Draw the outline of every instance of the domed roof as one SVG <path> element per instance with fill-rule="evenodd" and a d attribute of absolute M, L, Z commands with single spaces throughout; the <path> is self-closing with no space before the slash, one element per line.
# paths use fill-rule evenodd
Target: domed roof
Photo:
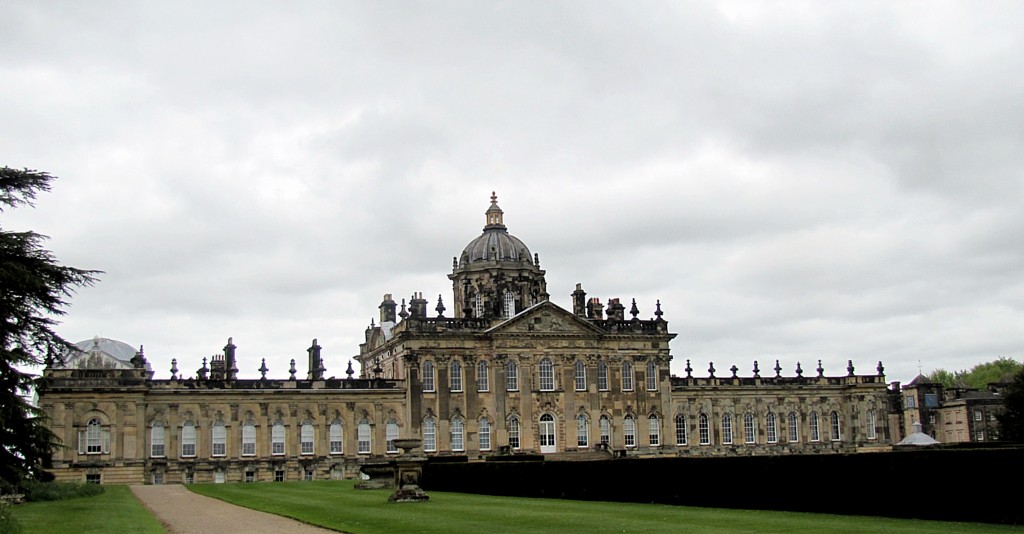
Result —
<path fill-rule="evenodd" d="M 91 339 L 78 342 L 73 345 L 83 352 L 88 352 L 99 351 L 128 364 L 139 350 L 121 341 L 105 338 L 97 337 Z"/>
<path fill-rule="evenodd" d="M 491 204 L 485 213 L 487 222 L 481 235 L 471 241 L 463 250 L 460 264 L 489 261 L 508 262 L 532 262 L 532 255 L 526 245 L 519 239 L 509 233 L 503 223 L 503 212 L 497 204 L 497 196 L 492 191 Z"/>

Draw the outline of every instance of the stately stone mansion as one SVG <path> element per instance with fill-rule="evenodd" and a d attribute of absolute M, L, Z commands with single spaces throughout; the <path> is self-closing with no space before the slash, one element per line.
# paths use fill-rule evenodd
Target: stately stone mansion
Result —
<path fill-rule="evenodd" d="M 398 302 L 386 294 L 355 358 L 362 366 L 357 374 L 349 364 L 347 378 L 327 378 L 316 339 L 308 349 L 304 375 L 292 365 L 289 378 L 267 378 L 265 364 L 260 379 L 237 379 L 239 359 L 233 340 L 193 374 L 180 373 L 174 360 L 169 379 L 156 379 L 142 350 L 106 338 L 85 341 L 61 363 L 47 368 L 38 395 L 52 428 L 66 446 L 54 454 L 54 471 L 59 478 L 109 483 L 177 483 L 348 478 L 357 476 L 360 465 L 384 461 L 399 452 L 394 439 L 420 437 L 425 455 L 470 461 L 530 453 L 549 459 L 833 453 L 888 449 L 894 442 L 889 430 L 889 395 L 881 363 L 868 374 L 856 374 L 851 361 L 843 373 L 826 375 L 819 361 L 815 370 L 784 372 L 776 362 L 753 363 L 751 370 L 694 370 L 687 360 L 684 377 L 670 374 L 670 332 L 659 302 L 647 305 L 653 317 L 642 320 L 637 302 L 589 298 L 579 283 L 571 293 L 571 310 L 551 303 L 538 256 L 508 232 L 493 194 L 483 230 L 452 262 L 450 313 L 440 295 L 432 311 L 420 292 Z"/>

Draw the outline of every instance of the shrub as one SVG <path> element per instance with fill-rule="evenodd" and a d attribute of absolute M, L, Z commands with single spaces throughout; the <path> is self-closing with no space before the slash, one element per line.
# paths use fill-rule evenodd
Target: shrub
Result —
<path fill-rule="evenodd" d="M 28 501 L 53 501 L 81 497 L 94 496 L 104 492 L 103 486 L 96 484 L 91 484 L 71 482 L 42 482 L 31 480 L 23 482 L 25 493 L 25 499 Z"/>
<path fill-rule="evenodd" d="M 4 501 L 0 501 L 0 534 L 20 534 L 22 530 L 21 526 L 13 515 L 12 507 L 13 506 Z"/>

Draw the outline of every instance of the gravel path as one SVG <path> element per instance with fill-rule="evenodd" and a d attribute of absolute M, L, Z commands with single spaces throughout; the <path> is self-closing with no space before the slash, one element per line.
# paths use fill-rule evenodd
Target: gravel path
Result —
<path fill-rule="evenodd" d="M 165 526 L 170 534 L 230 534 L 234 533 L 255 534 L 337 534 L 336 532 L 312 526 L 290 519 L 230 504 L 220 500 L 195 494 L 181 485 L 139 485 L 129 487 L 136 496 Z"/>

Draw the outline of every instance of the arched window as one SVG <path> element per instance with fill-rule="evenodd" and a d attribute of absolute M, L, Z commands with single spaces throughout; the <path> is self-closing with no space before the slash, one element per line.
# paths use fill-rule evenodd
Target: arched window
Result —
<path fill-rule="evenodd" d="M 485 419 L 481 419 L 478 424 L 478 437 L 479 449 L 482 451 L 487 451 L 491 450 L 491 428 L 489 420 Z"/>
<path fill-rule="evenodd" d="M 518 366 L 514 361 L 510 360 L 506 363 L 506 387 L 507 391 L 518 391 Z"/>
<path fill-rule="evenodd" d="M 799 441 L 799 420 L 798 416 L 795 412 L 791 411 L 788 415 L 788 426 L 787 424 L 788 432 L 788 436 L 789 442 L 794 443 Z"/>
<path fill-rule="evenodd" d="M 810 438 L 812 442 L 816 442 L 820 441 L 820 437 L 819 418 L 817 412 L 811 412 L 809 418 L 810 434 L 811 434 Z"/>
<path fill-rule="evenodd" d="M 648 419 L 649 437 L 649 445 L 652 447 L 656 447 L 660 446 L 660 418 L 656 415 L 651 414 Z"/>
<path fill-rule="evenodd" d="M 606 415 L 602 415 L 599 420 L 600 439 L 600 443 L 605 446 L 609 446 L 611 439 L 611 427 L 610 418 Z"/>
<path fill-rule="evenodd" d="M 733 442 L 732 419 L 731 414 L 726 413 L 722 417 L 722 444 L 732 444 Z"/>
<path fill-rule="evenodd" d="M 431 392 L 435 391 L 434 370 L 434 363 L 428 359 L 427 361 L 423 362 L 422 369 L 422 378 L 423 390 L 426 392 Z"/>
<path fill-rule="evenodd" d="M 515 314 L 515 294 L 511 291 L 506 291 L 504 294 L 504 318 L 512 318 Z"/>
<path fill-rule="evenodd" d="M 364 419 L 359 422 L 357 429 L 357 450 L 358 454 L 370 454 L 372 445 L 371 438 L 372 437 L 370 424 L 368 420 Z"/>
<path fill-rule="evenodd" d="M 577 444 L 578 448 L 585 448 L 589 446 L 589 425 L 586 415 L 580 414 L 577 418 Z"/>
<path fill-rule="evenodd" d="M 867 439 L 877 439 L 876 418 L 876 413 L 874 409 L 870 409 L 867 413 Z M 976 412 L 976 415 L 980 413 L 981 412 Z M 977 416 L 974 420 L 978 420 Z"/>
<path fill-rule="evenodd" d="M 386 438 L 386 452 L 394 454 L 399 452 L 398 448 L 393 441 L 399 439 L 399 427 L 397 421 L 393 417 L 386 422 L 385 430 Z"/>
<path fill-rule="evenodd" d="M 225 425 L 223 421 L 218 420 L 213 424 L 211 440 L 212 444 L 211 455 L 215 457 L 221 457 L 226 455 L 226 446 L 227 434 Z"/>
<path fill-rule="evenodd" d="M 657 367 L 654 361 L 648 361 L 647 365 L 645 379 L 646 377 L 646 389 L 649 391 L 656 391 L 658 388 L 658 384 Z"/>
<path fill-rule="evenodd" d="M 748 412 L 744 414 L 744 439 L 746 444 L 756 444 L 756 434 L 757 432 L 755 419 L 753 413 Z"/>
<path fill-rule="evenodd" d="M 698 422 L 699 440 L 700 445 L 711 445 L 710 436 L 709 419 L 707 415 L 708 414 L 700 413 Z"/>
<path fill-rule="evenodd" d="M 766 423 L 767 443 L 778 443 L 777 422 L 776 416 L 774 412 L 769 411 L 766 416 Z"/>
<path fill-rule="evenodd" d="M 455 392 L 461 392 L 463 388 L 462 381 L 463 383 L 462 366 L 458 360 L 452 360 L 450 367 L 450 391 Z"/>
<path fill-rule="evenodd" d="M 163 423 L 159 421 L 153 421 L 151 428 L 151 456 L 159 458 L 165 457 L 165 428 Z M 100 452 L 99 445 L 99 424 L 95 425 L 96 430 L 93 434 L 93 420 L 88 424 L 90 425 L 87 432 L 89 448 L 88 449 L 89 453 Z"/>
<path fill-rule="evenodd" d="M 242 456 L 254 456 L 256 453 L 256 430 L 254 422 L 248 419 L 242 426 Z"/>
<path fill-rule="evenodd" d="M 548 453 L 552 453 L 556 451 L 556 434 L 555 421 L 553 416 L 549 414 L 543 414 L 540 418 L 539 422 L 540 452 L 544 454 Z"/>
<path fill-rule="evenodd" d="M 598 364 L 598 389 L 601 391 L 606 391 L 609 389 L 608 372 L 608 367 L 606 362 L 602 360 Z"/>
<path fill-rule="evenodd" d="M 311 421 L 308 420 L 303 422 L 300 428 L 300 454 L 305 455 L 310 455 L 314 454 L 315 432 L 314 426 Z"/>
<path fill-rule="evenodd" d="M 479 392 L 484 392 L 489 391 L 489 375 L 488 362 L 485 360 L 481 360 L 477 363 L 476 370 L 477 388 Z"/>
<path fill-rule="evenodd" d="M 272 455 L 285 455 L 285 427 L 282 421 L 277 421 L 272 425 L 271 438 L 272 444 L 271 451 Z"/>
<path fill-rule="evenodd" d="M 635 421 L 631 415 L 626 415 L 624 419 L 624 424 L 623 428 L 624 434 L 624 443 L 627 448 L 631 448 L 636 446 L 636 428 Z"/>
<path fill-rule="evenodd" d="M 836 411 L 832 411 L 830 415 L 831 431 L 831 441 L 841 441 L 841 434 L 840 419 L 839 415 Z"/>
<path fill-rule="evenodd" d="M 586 391 L 586 370 L 584 362 L 577 360 L 574 365 L 574 373 L 575 391 Z"/>
<path fill-rule="evenodd" d="M 515 415 L 508 420 L 508 433 L 509 445 L 513 450 L 517 450 L 521 448 L 520 432 L 521 430 L 519 420 Z"/>
<path fill-rule="evenodd" d="M 331 424 L 329 428 L 329 446 L 330 454 L 343 454 L 344 448 L 344 431 L 342 423 L 339 419 L 335 419 Z"/>
<path fill-rule="evenodd" d="M 450 428 L 451 446 L 452 451 L 460 452 L 465 450 L 464 437 L 464 422 L 462 418 L 458 417 L 452 419 Z"/>
<path fill-rule="evenodd" d="M 540 384 L 540 391 L 554 391 L 554 374 L 552 361 L 548 358 L 543 358 L 540 362 L 539 366 Z"/>
<path fill-rule="evenodd" d="M 632 362 L 628 360 L 624 360 L 622 364 L 622 387 L 623 391 L 632 391 L 634 388 L 633 383 L 634 375 Z"/>
<path fill-rule="evenodd" d="M 436 420 L 432 417 L 427 417 L 423 422 L 422 430 L 423 436 L 423 447 L 425 452 L 434 452 L 437 450 L 436 433 Z"/>
<path fill-rule="evenodd" d="M 688 444 L 687 439 L 687 427 L 685 414 L 677 414 L 675 418 L 675 423 L 676 445 L 684 446 Z"/>
<path fill-rule="evenodd" d="M 197 441 L 197 434 L 195 424 L 191 421 L 187 421 L 183 423 L 181 433 L 181 457 L 196 457 Z"/>

